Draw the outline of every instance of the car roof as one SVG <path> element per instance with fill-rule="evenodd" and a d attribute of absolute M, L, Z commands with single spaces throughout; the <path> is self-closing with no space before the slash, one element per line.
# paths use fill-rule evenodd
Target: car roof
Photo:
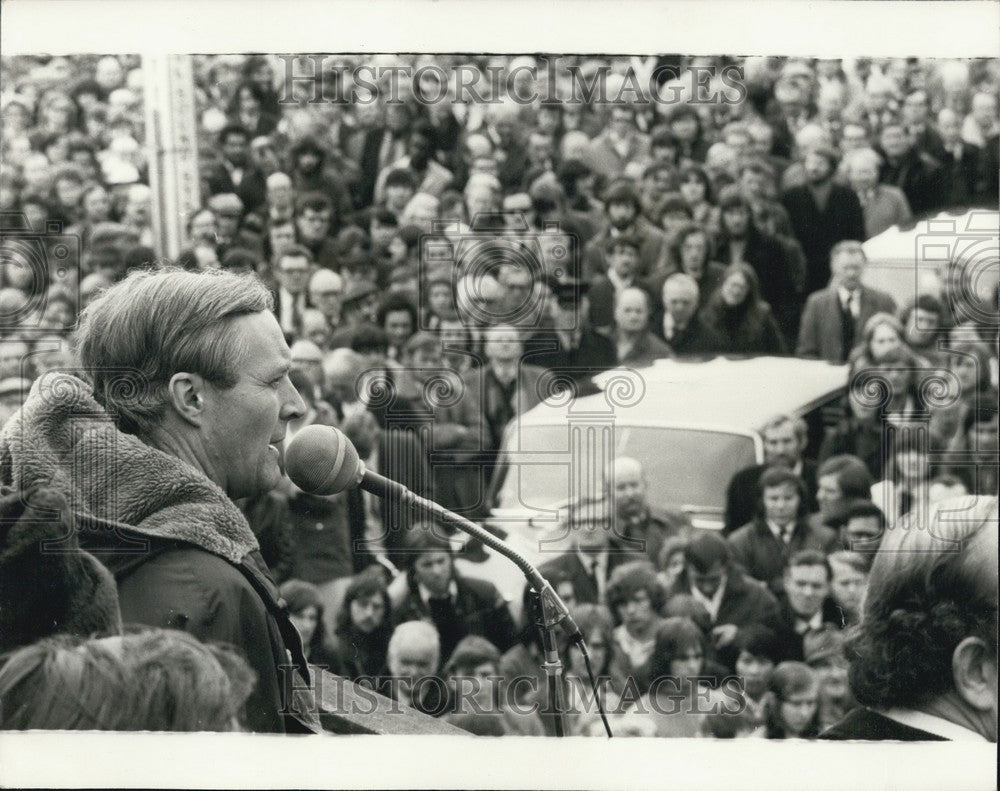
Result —
<path fill-rule="evenodd" d="M 704 361 L 660 360 L 643 369 L 615 368 L 594 377 L 593 381 L 603 392 L 578 398 L 568 405 L 558 398 L 545 401 L 520 417 L 520 426 L 561 424 L 569 414 L 612 413 L 621 424 L 699 428 L 744 434 L 759 431 L 768 420 L 781 413 L 801 414 L 828 399 L 846 386 L 848 367 L 823 361 L 781 357 L 760 357 L 745 359 L 716 358 Z"/>

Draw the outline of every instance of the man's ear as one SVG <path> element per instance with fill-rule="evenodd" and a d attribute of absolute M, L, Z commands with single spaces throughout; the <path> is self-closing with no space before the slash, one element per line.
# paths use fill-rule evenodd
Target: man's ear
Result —
<path fill-rule="evenodd" d="M 952 656 L 952 670 L 955 689 L 962 699 L 978 712 L 990 711 L 996 704 L 997 690 L 997 657 L 995 651 L 991 651 L 982 639 L 975 637 L 966 637 L 956 647 Z"/>
<path fill-rule="evenodd" d="M 168 384 L 169 401 L 174 411 L 184 420 L 196 426 L 200 426 L 204 418 L 206 383 L 202 376 L 197 374 L 178 372 L 173 375 Z"/>

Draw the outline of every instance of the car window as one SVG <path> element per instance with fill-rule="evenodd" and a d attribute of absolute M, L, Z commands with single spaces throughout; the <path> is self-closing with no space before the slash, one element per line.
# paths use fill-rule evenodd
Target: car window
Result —
<path fill-rule="evenodd" d="M 648 498 L 651 505 L 719 509 L 724 508 L 726 487 L 734 472 L 756 463 L 754 442 L 750 437 L 715 431 L 627 426 L 615 426 L 613 434 L 615 448 L 609 457 L 626 456 L 636 457 L 644 466 L 647 479 L 656 483 L 649 487 Z M 564 425 L 524 427 L 517 438 L 509 435 L 504 456 L 506 462 L 497 492 L 496 507 L 504 509 L 549 508 L 565 503 L 570 498 L 569 429 Z M 548 460 L 554 455 L 563 457 L 555 461 Z"/>

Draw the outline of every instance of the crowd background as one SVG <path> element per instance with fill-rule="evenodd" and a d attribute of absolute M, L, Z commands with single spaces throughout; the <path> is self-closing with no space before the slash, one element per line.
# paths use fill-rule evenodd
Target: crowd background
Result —
<path fill-rule="evenodd" d="M 862 285 L 865 239 L 942 211 L 997 210 L 1000 70 L 996 61 L 559 57 L 557 99 L 524 104 L 421 101 L 441 92 L 435 73 L 403 89 L 401 103 L 357 85 L 361 101 L 340 102 L 346 65 L 499 67 L 517 76 L 522 96 L 539 87 L 521 66 L 546 74 L 544 58 L 379 57 L 295 60 L 290 66 L 275 56 L 194 56 L 202 204 L 187 220 L 188 244 L 175 262 L 157 256 L 145 148 L 141 60 L 131 56 L 3 58 L 0 208 L 5 214 L 0 296 L 0 423 L 14 413 L 35 377 L 72 366 L 71 330 L 91 299 L 135 268 L 175 265 L 194 271 L 227 268 L 267 282 L 293 357 L 293 379 L 309 410 L 289 433 L 316 422 L 338 425 L 353 439 L 367 465 L 476 518 L 505 427 L 518 411 L 536 403 L 545 370 L 584 374 L 671 357 L 795 355 L 849 364 L 852 383 L 875 375 L 892 382 L 891 399 L 879 410 L 850 397 L 815 458 L 806 458 L 803 428 L 792 416 L 777 416 L 764 433 L 766 463 L 718 484 L 727 494 L 726 528 L 720 534 L 695 531 L 682 513 L 654 514 L 644 500 L 650 481 L 635 460 L 617 459 L 612 510 L 618 531 L 646 540 L 639 557 L 620 552 L 605 530 L 578 530 L 573 550 L 543 570 L 577 611 L 621 733 L 668 736 L 813 737 L 851 707 L 843 634 L 856 618 L 872 554 L 885 525 L 944 495 L 997 492 L 997 303 L 967 294 L 968 262 L 950 261 L 928 293 L 888 294 Z M 311 496 L 286 481 L 281 489 L 242 504 L 311 659 L 351 678 L 439 676 L 447 692 L 416 695 L 408 682 L 383 690 L 479 734 L 551 734 L 552 719 L 495 705 L 492 717 L 454 710 L 456 678 L 538 676 L 539 646 L 531 623 L 519 623 L 490 581 L 456 571 L 453 545 L 436 530 L 355 491 L 328 498 Z M 568 66 L 591 78 L 605 69 L 612 97 L 630 68 L 735 65 L 743 67 L 746 99 L 736 103 L 695 103 L 683 77 L 671 104 L 571 102 Z M 194 724 L 151 718 L 106 727 L 221 727 L 234 720 L 249 684 L 237 658 L 218 652 L 188 664 L 233 694 Z M 918 409 L 931 409 L 929 445 L 882 448 L 882 421 Z M 722 678 L 742 678 L 740 713 L 707 716 L 692 706 L 699 690 L 724 704 Z M 143 656 L 198 651 L 166 634 L 120 638 Z M 961 392 L 946 408 L 927 403 L 924 381 L 944 369 Z M 58 640 L 34 644 L 21 664 L 47 672 L 46 657 L 82 650 Z M 467 255 L 465 240 L 484 233 L 500 239 L 486 268 Z M 20 256 L 16 235 L 38 234 L 47 254 L 41 267 Z M 466 397 L 444 404 L 434 399 L 435 376 L 444 370 Z M 125 650 L 85 641 L 91 669 Z M 563 659 L 568 692 L 586 676 L 573 651 Z M 601 735 L 594 713 L 576 712 L 573 733 Z M 59 235 L 79 240 L 79 260 L 53 255 Z M 931 462 L 945 453 L 965 453 L 964 467 Z M 496 683 L 483 686 L 482 705 L 502 696 Z M 377 397 L 385 381 L 393 383 L 391 404 Z M 411 423 L 433 423 L 430 443 Z"/>

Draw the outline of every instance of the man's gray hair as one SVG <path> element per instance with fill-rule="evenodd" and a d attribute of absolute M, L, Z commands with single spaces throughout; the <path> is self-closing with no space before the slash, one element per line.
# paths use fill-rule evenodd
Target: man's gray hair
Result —
<path fill-rule="evenodd" d="M 273 296 L 259 280 L 218 269 L 196 274 L 172 267 L 160 270 L 135 272 L 103 293 L 84 310 L 75 338 L 81 362 L 94 387 L 94 395 L 125 432 L 145 436 L 163 419 L 169 399 L 168 386 L 171 377 L 178 372 L 196 373 L 221 389 L 233 387 L 239 379 L 237 364 L 245 352 L 244 340 L 230 331 L 231 319 L 273 309 Z"/>
<path fill-rule="evenodd" d="M 428 650 L 433 650 L 436 665 L 440 660 L 440 639 L 437 629 L 427 621 L 417 620 L 400 623 L 392 633 L 387 649 L 387 657 L 394 657 L 402 645 L 417 645 Z"/>

